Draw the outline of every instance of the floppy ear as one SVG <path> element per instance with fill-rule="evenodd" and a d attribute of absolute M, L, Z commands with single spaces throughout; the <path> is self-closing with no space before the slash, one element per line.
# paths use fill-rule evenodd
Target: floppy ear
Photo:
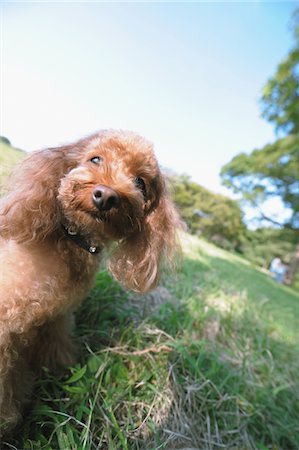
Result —
<path fill-rule="evenodd" d="M 173 263 L 175 255 L 181 250 L 177 238 L 177 229 L 183 227 L 175 207 L 169 198 L 165 188 L 164 181 L 162 180 L 160 188 L 162 191 L 159 198 L 156 203 L 146 216 L 140 230 L 131 235 L 123 240 L 116 251 L 111 257 L 109 268 L 114 277 L 126 288 L 139 292 L 144 292 L 155 287 L 159 280 L 159 276 L 162 263 Z"/>
<path fill-rule="evenodd" d="M 46 236 L 57 228 L 58 223 L 60 223 L 60 213 L 56 196 L 61 177 L 71 168 L 75 166 L 74 148 L 70 146 L 43 150 L 31 153 L 16 169 L 11 176 L 9 180 L 9 194 L 0 201 L 0 231 L 1 235 L 12 238 L 19 242 L 34 241 L 40 241 Z"/>

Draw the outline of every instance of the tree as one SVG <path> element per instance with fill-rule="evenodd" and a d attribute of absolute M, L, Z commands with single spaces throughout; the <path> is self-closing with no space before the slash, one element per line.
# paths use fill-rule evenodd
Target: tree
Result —
<path fill-rule="evenodd" d="M 0 136 L 0 143 L 3 143 L 7 145 L 11 146 L 11 141 L 10 143 L 9 139 L 4 136 Z"/>
<path fill-rule="evenodd" d="M 228 249 L 235 250 L 239 249 L 245 232 L 245 226 L 242 219 L 242 212 L 237 202 L 232 200 L 225 196 L 214 193 L 194 182 L 187 176 L 177 176 L 172 178 L 172 184 L 174 188 L 173 198 L 178 207 L 183 218 L 187 224 L 190 231 L 195 234 L 199 234 L 219 245 Z"/>
<path fill-rule="evenodd" d="M 236 193 L 241 194 L 242 198 L 258 209 L 260 214 L 260 218 L 271 222 L 275 225 L 290 228 L 299 232 L 299 134 L 293 134 L 279 140 L 249 154 L 242 153 L 233 158 L 229 163 L 222 168 L 221 173 L 222 180 L 225 185 L 230 188 Z M 290 217 L 284 221 L 281 221 L 274 216 L 267 215 L 262 209 L 264 202 L 270 198 L 279 198 L 285 207 L 289 209 Z"/>
<path fill-rule="evenodd" d="M 274 76 L 269 79 L 264 88 L 261 102 L 262 116 L 267 120 L 275 125 L 277 132 L 282 132 L 288 134 L 299 133 L 299 9 L 294 12 L 293 28 L 295 40 L 295 45 L 286 58 L 279 64 Z"/>
<path fill-rule="evenodd" d="M 285 60 L 279 64 L 274 76 L 269 79 L 265 86 L 261 100 L 262 116 L 275 125 L 276 132 L 283 136 L 272 144 L 267 145 L 261 149 L 253 150 L 250 154 L 240 153 L 221 169 L 221 176 L 224 184 L 241 195 L 243 199 L 259 210 L 260 214 L 260 219 L 267 220 L 277 227 L 284 227 L 292 230 L 296 237 L 298 244 L 299 238 L 299 9 L 294 13 L 294 28 L 295 44 Z M 290 214 L 286 220 L 278 220 L 274 215 L 266 214 L 262 210 L 264 202 L 274 197 L 279 198 L 283 205 L 289 210 Z M 290 266 L 289 280 L 292 280 L 299 264 L 299 245 Z"/>

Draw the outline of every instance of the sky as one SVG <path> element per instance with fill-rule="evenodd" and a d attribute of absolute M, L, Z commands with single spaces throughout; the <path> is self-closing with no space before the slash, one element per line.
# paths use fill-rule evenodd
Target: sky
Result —
<path fill-rule="evenodd" d="M 194 3 L 154 2 L 109 3 L 97 2 L 10 2 L 2 2 L 1 19 L 1 107 L 0 134 L 9 138 L 14 146 L 30 151 L 36 149 L 71 142 L 102 128 L 117 128 L 133 130 L 152 141 L 160 164 L 179 173 L 189 174 L 193 180 L 216 192 L 227 193 L 219 178 L 220 168 L 241 151 L 249 152 L 275 140 L 274 127 L 261 118 L 259 101 L 263 86 L 292 46 L 291 16 L 298 3 L 285 1 L 277 2 L 198 2 Z"/>

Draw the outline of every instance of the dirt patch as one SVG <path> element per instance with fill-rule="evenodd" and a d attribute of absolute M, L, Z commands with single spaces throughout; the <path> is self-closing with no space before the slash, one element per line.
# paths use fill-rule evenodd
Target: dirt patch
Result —
<path fill-rule="evenodd" d="M 132 308 L 133 312 L 133 319 L 138 323 L 142 321 L 156 313 L 163 304 L 176 301 L 167 288 L 161 286 L 148 293 L 144 294 L 130 293 L 127 300 L 129 308 Z"/>

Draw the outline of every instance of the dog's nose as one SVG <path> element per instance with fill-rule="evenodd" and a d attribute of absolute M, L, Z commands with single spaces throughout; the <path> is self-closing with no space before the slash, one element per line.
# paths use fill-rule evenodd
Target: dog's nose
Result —
<path fill-rule="evenodd" d="M 106 186 L 102 185 L 98 185 L 94 190 L 92 195 L 92 199 L 95 206 L 100 210 L 104 211 L 108 211 L 112 208 L 118 206 L 119 202 L 119 196 L 116 191 Z"/>

